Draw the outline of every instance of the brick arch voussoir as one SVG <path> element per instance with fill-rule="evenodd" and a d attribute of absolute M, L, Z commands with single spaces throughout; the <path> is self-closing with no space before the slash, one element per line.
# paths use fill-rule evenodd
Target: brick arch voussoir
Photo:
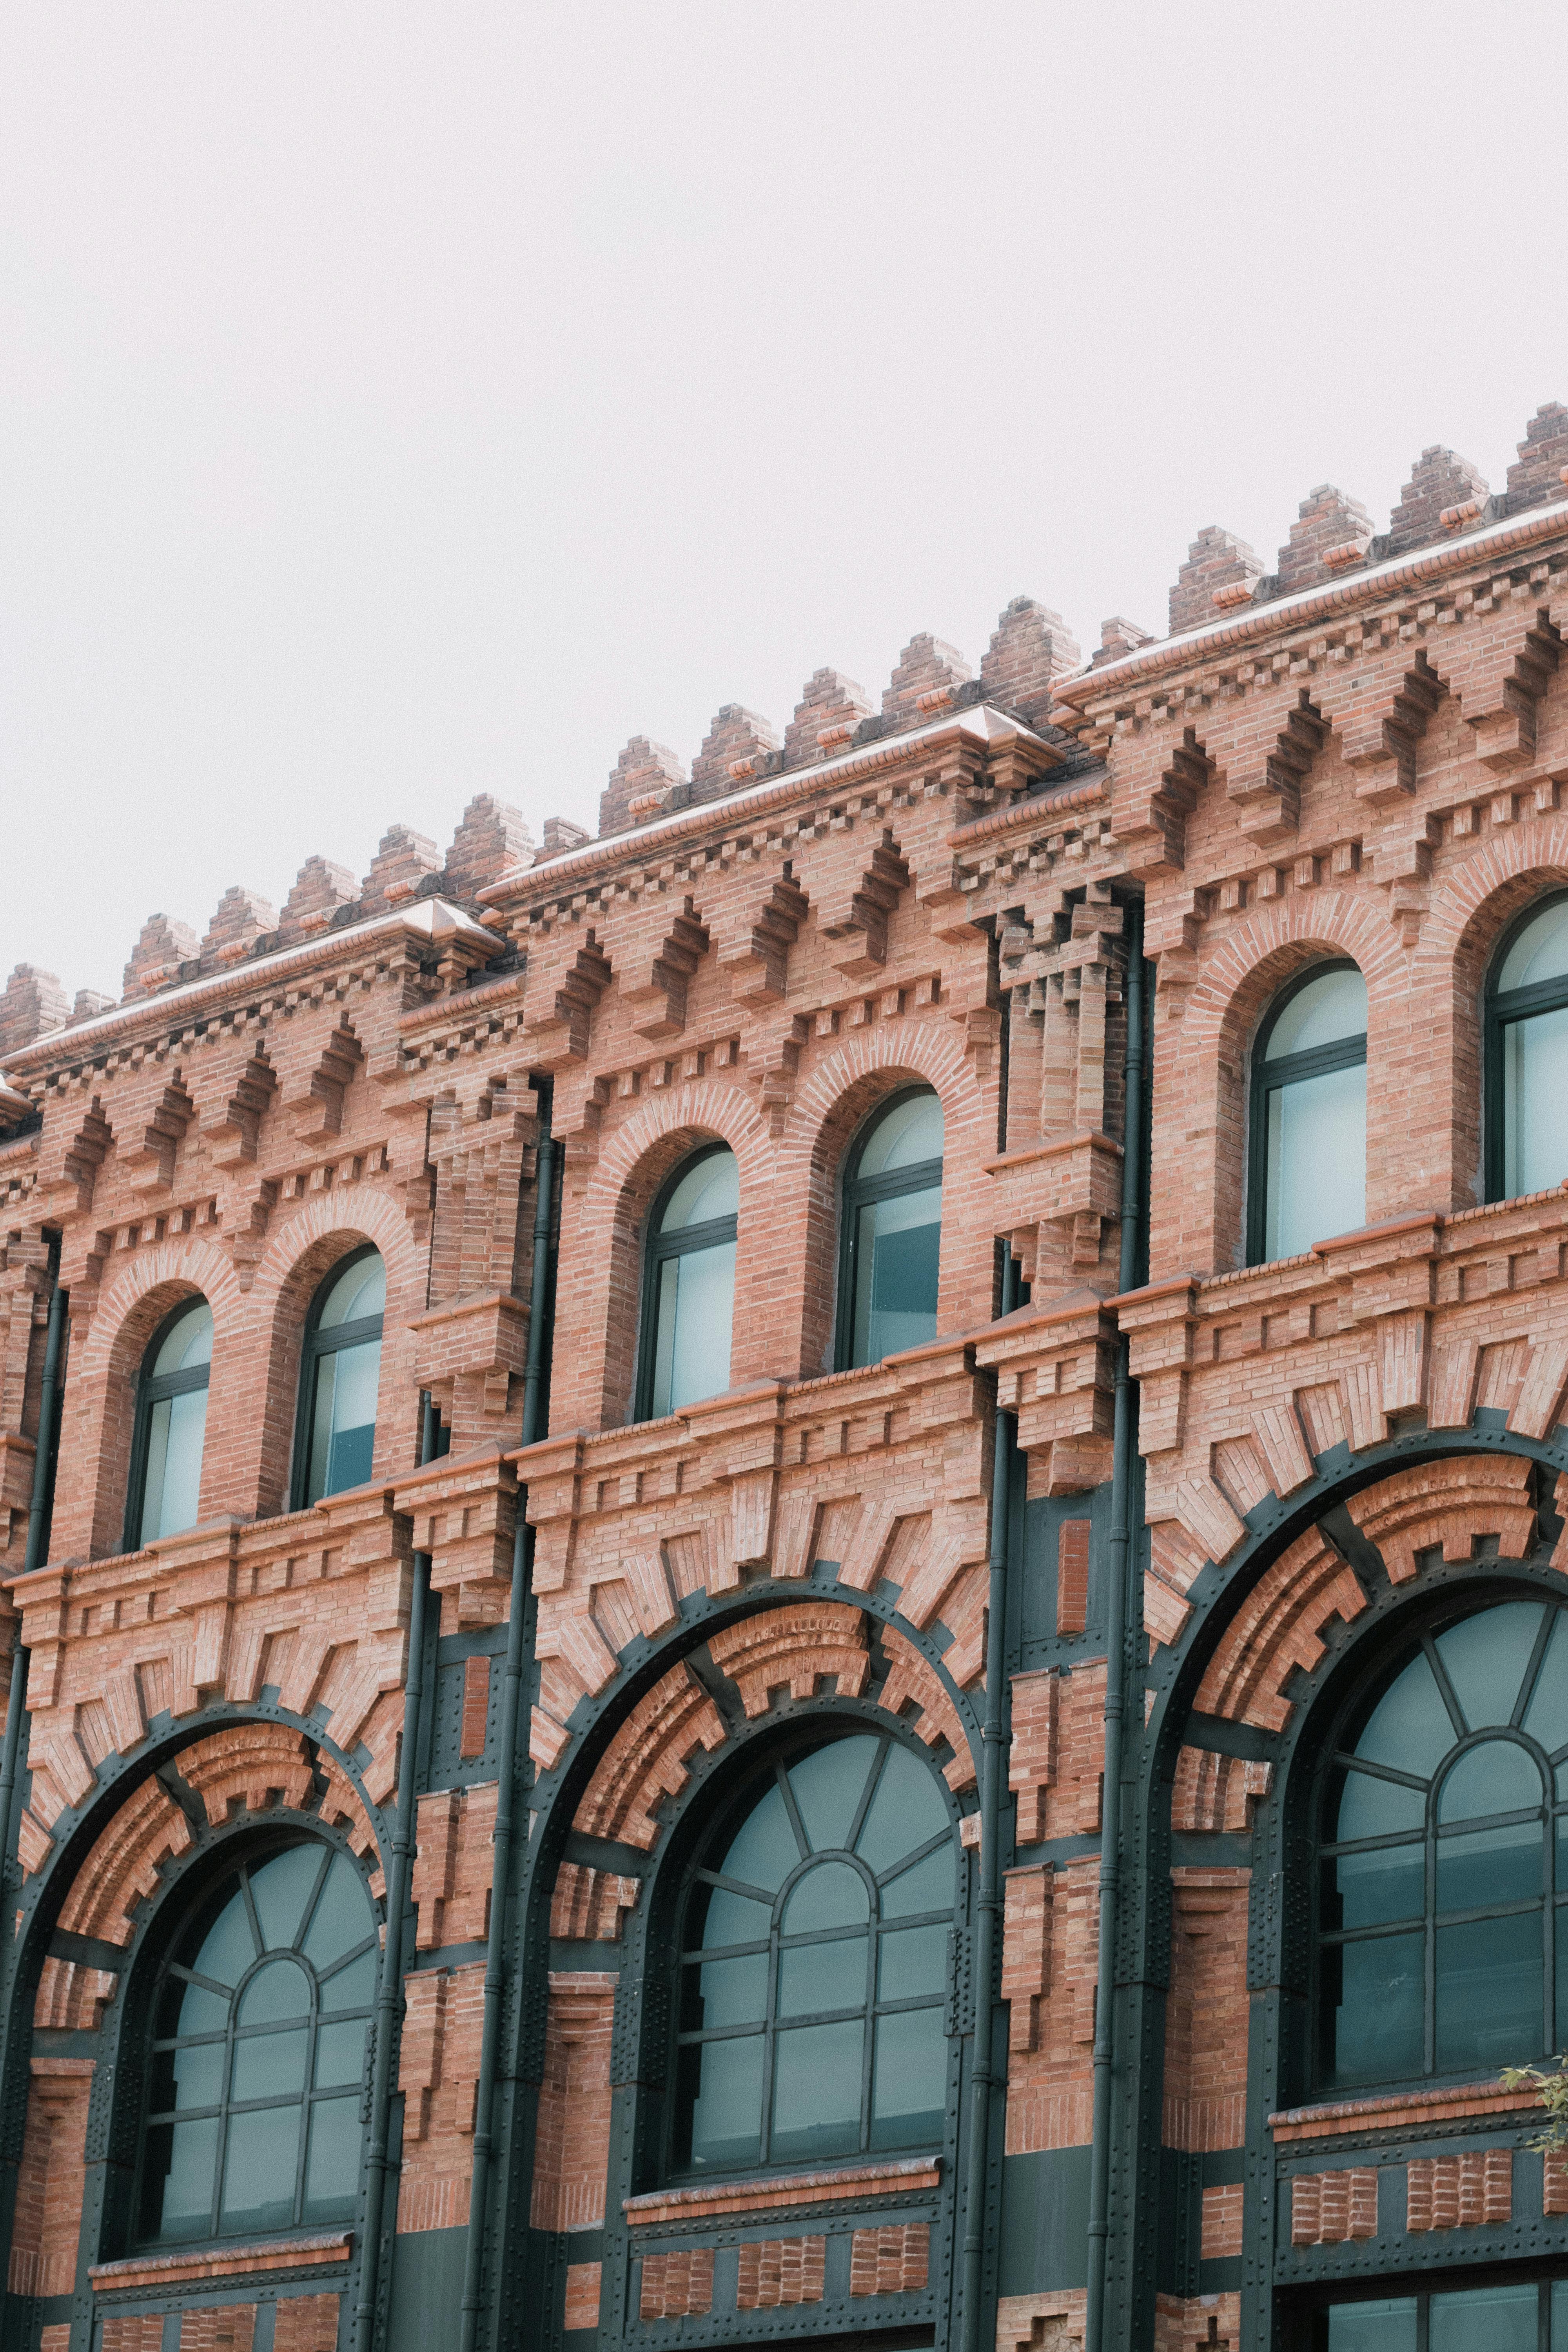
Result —
<path fill-rule="evenodd" d="M 243 1319 L 246 1306 L 233 1265 L 226 1254 L 210 1243 L 193 1239 L 171 1239 L 139 1255 L 135 1265 L 115 1279 L 99 1301 L 80 1355 L 79 1377 L 85 1379 L 108 1373 L 120 1351 L 122 1334 L 143 1320 L 139 1312 L 156 1292 L 167 1292 L 171 1307 L 178 1294 L 202 1294 L 211 1307 L 215 1325 L 215 1354 Z"/>
<path fill-rule="evenodd" d="M 766 1123 L 747 1095 L 735 1086 L 709 1079 L 689 1080 L 639 1108 L 612 1132 L 601 1149 L 585 1192 L 592 1220 L 618 1218 L 627 1199 L 641 1196 L 640 1175 L 673 1137 L 694 1131 L 727 1143 L 735 1155 L 739 1167 L 743 1210 L 749 1189 L 773 1175 L 773 1146 Z"/>
<path fill-rule="evenodd" d="M 1275 989 L 1315 950 L 1352 959 L 1368 985 L 1370 1019 L 1376 1023 L 1380 998 L 1391 993 L 1394 982 L 1403 986 L 1404 952 L 1379 908 L 1344 892 L 1321 892 L 1308 900 L 1287 899 L 1258 912 L 1227 932 L 1210 953 L 1192 991 L 1184 1017 L 1184 1052 L 1199 1053 L 1207 1045 L 1215 1051 L 1252 1027 Z"/>
<path fill-rule="evenodd" d="M 1463 990 L 1478 986 L 1500 936 L 1534 897 L 1568 886 L 1568 814 L 1533 819 L 1510 828 L 1447 874 L 1434 887 L 1417 951 L 1416 974 L 1436 987 L 1450 980 Z"/>
<path fill-rule="evenodd" d="M 270 1233 L 256 1275 L 253 1294 L 273 1300 L 288 1292 L 297 1269 L 318 1251 L 321 1244 L 341 1235 L 344 1251 L 368 1241 L 379 1250 L 387 1266 L 389 1293 L 404 1282 L 419 1280 L 423 1261 L 401 1205 L 375 1188 L 348 1186 L 308 1201 L 283 1217 Z"/>
<path fill-rule="evenodd" d="M 949 1024 L 898 1018 L 875 1025 L 864 1036 L 844 1044 L 814 1066 L 799 1088 L 788 1115 L 779 1152 L 780 1181 L 805 1165 L 818 1166 L 839 1148 L 844 1103 L 880 1081 L 889 1088 L 901 1078 L 922 1080 L 937 1092 L 949 1132 L 967 1118 L 983 1116 L 985 1097 L 960 1039 Z"/>

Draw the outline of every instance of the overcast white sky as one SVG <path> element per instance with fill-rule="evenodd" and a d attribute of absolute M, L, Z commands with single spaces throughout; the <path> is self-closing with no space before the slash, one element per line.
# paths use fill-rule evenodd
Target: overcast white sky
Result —
<path fill-rule="evenodd" d="M 386 824 L 409 821 L 444 844 L 474 791 L 589 823 L 620 744 L 643 730 L 690 755 L 726 699 L 784 721 L 819 663 L 880 690 L 906 639 L 929 627 L 977 662 L 1005 599 L 1025 590 L 1060 608 L 1088 649 L 1112 611 L 1163 632 L 1167 589 L 1196 529 L 1218 520 L 1272 557 L 1306 491 L 1332 478 L 1384 518 L 1422 446 L 1446 441 L 1500 483 L 1530 413 L 1568 391 L 1563 190 L 1568 11 L 1555 4 L 929 5 L 916 0 L 531 6 L 351 0 L 9 0 L 0 12 L 0 976 L 21 958 L 111 993 L 142 921 L 156 908 L 204 929 L 225 887 L 243 881 L 279 903 L 313 851 L 363 872 Z"/>

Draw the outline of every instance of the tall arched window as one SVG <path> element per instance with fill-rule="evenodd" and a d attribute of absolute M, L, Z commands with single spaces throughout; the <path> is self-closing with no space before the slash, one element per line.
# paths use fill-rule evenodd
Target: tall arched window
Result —
<path fill-rule="evenodd" d="M 340 2222 L 353 2217 L 359 2189 L 367 2031 L 375 1993 L 378 1947 L 375 1919 L 363 1881 L 349 1856 L 321 1841 L 306 1839 L 226 1872 L 178 1932 L 156 1985 L 137 2211 L 141 2242 L 171 2242 Z"/>
<path fill-rule="evenodd" d="M 1568 2037 L 1568 1610 L 1538 1601 L 1503 1601 L 1419 1634 L 1363 1693 L 1326 1767 L 1320 1820 L 1318 2073 L 1322 2088 L 1453 2074 L 1534 2061 Z"/>
<path fill-rule="evenodd" d="M 321 1497 L 368 1481 L 372 1472 L 386 1284 L 384 1260 L 374 1247 L 365 1246 L 337 1265 L 318 1290 L 308 1318 L 303 1348 L 296 1444 L 294 1508 L 305 1508 Z"/>
<path fill-rule="evenodd" d="M 128 1550 L 196 1524 L 215 1326 L 209 1305 L 200 1297 L 183 1301 L 159 1327 L 144 1356 L 137 1389 L 124 1542 Z"/>
<path fill-rule="evenodd" d="M 1505 940 L 1489 982 L 1487 1007 L 1487 1192 L 1489 1199 L 1513 1198 L 1556 1185 L 1568 1174 L 1568 896 L 1561 896 L 1530 910 Z"/>
<path fill-rule="evenodd" d="M 1367 994 L 1364 979 L 1353 962 L 1315 967 L 1283 991 L 1269 1008 L 1253 1054 L 1247 1262 L 1265 1263 L 1303 1253 L 1318 1241 L 1356 1229 L 1365 1223 L 1366 1056 Z"/>
<path fill-rule="evenodd" d="M 739 1188 L 738 1167 L 733 1152 L 722 1144 L 709 1147 L 681 1165 L 661 1192 L 650 1217 L 645 1250 L 641 1345 L 636 1411 L 638 1420 L 659 1417 L 726 1390 L 730 1382 Z"/>
<path fill-rule="evenodd" d="M 889 1736 L 854 1733 L 775 1760 L 717 1827 L 690 1877 L 680 1938 L 677 2090 L 672 2168 L 696 2173 L 804 2164 L 942 2141 L 949 2071 L 942 2014 L 958 1889 L 956 1823 L 931 1767 Z"/>
<path fill-rule="evenodd" d="M 918 1087 L 897 1095 L 872 1116 L 855 1140 L 847 1166 L 844 1189 L 837 1354 L 839 1370 L 879 1362 L 886 1356 L 931 1340 L 936 1333 L 942 1204 L 943 1121 L 940 1100 L 932 1089 Z"/>

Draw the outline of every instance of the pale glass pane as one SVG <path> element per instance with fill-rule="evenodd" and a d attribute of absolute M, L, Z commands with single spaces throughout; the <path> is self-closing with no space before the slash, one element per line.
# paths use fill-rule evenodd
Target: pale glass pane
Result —
<path fill-rule="evenodd" d="M 778 2011 L 780 2017 L 809 2015 L 865 2006 L 868 1996 L 868 1948 L 865 1937 L 850 1937 L 784 1949 L 780 1954 Z"/>
<path fill-rule="evenodd" d="M 905 1098 L 880 1118 L 871 1130 L 858 1160 L 856 1174 L 862 1179 L 883 1175 L 942 1157 L 943 1148 L 943 1119 L 940 1100 L 934 1092 L 921 1092 Z"/>
<path fill-rule="evenodd" d="M 148 2133 L 145 2207 L 152 2233 L 167 2242 L 206 2236 L 210 2232 L 219 2122 L 216 2117 L 204 2121 L 180 2124 Z"/>
<path fill-rule="evenodd" d="M 760 2147 L 763 2044 L 761 2035 L 706 2043 L 694 2054 L 699 2086 L 692 2111 L 690 2158 L 693 2167 L 722 2167 L 757 2163 Z"/>
<path fill-rule="evenodd" d="M 789 1779 L 811 1849 L 817 1852 L 844 1847 L 879 1745 L 874 1735 L 864 1735 L 836 1741 L 791 1766 Z"/>
<path fill-rule="evenodd" d="M 771 1924 L 771 1906 L 752 1901 L 725 1889 L 710 1889 L 701 1941 L 704 1948 L 715 1948 L 763 1941 L 767 1937 Z"/>
<path fill-rule="evenodd" d="M 1503 1188 L 1505 1197 L 1516 1197 L 1553 1187 L 1568 1173 L 1568 1007 L 1505 1024 L 1502 1033 L 1503 1087 Z"/>
<path fill-rule="evenodd" d="M 181 1532 L 196 1523 L 208 1391 L 203 1388 L 156 1402 L 150 1411 L 141 1540 L 143 1545 L 162 1536 Z"/>
<path fill-rule="evenodd" d="M 1267 1095 L 1267 1179 L 1264 1253 L 1268 1261 L 1304 1254 L 1316 1242 L 1361 1228 L 1365 1223 L 1366 1067 L 1362 1063 L 1277 1087 Z"/>
<path fill-rule="evenodd" d="M 1425 1845 L 1423 1842 L 1390 1848 L 1376 1848 L 1360 1853 L 1341 1855 L 1329 1865 L 1331 1895 L 1339 1898 L 1338 1926 L 1349 1928 L 1387 1924 L 1423 1915 L 1425 1890 Z"/>
<path fill-rule="evenodd" d="M 176 2109 L 214 2108 L 221 2102 L 224 2064 L 224 2043 L 216 2041 L 175 2051 L 172 2055 L 172 2097 L 169 2103 Z"/>
<path fill-rule="evenodd" d="M 352 2095 L 315 2101 L 311 2106 L 303 2219 L 306 2223 L 343 2220 L 352 2217 L 356 2200 L 362 2132 L 359 2098 Z"/>
<path fill-rule="evenodd" d="M 685 1405 L 723 1392 L 729 1386 L 732 1325 L 736 1244 L 731 1241 L 664 1261 L 659 1269 L 655 1381 L 651 1409 L 655 1417 L 678 1411 Z"/>
<path fill-rule="evenodd" d="M 877 2021 L 870 2146 L 879 2149 L 938 2140 L 942 2137 L 947 2073 L 947 2052 L 940 2008 L 932 2008 L 887 2015 Z"/>
<path fill-rule="evenodd" d="M 1423 2065 L 1424 1937 L 1417 1932 L 1350 1943 L 1338 1948 L 1339 1985 L 1337 2000 L 1331 1987 L 1336 1949 L 1323 1947 L 1320 1963 L 1327 1979 L 1326 2026 L 1331 2074 L 1342 2083 L 1362 2080 L 1394 2080 L 1421 2073 Z"/>
<path fill-rule="evenodd" d="M 880 1939 L 879 2000 L 885 2001 L 910 1999 L 943 1991 L 946 1978 L 949 1930 L 944 1925 L 935 1925 L 883 1934 Z"/>
<path fill-rule="evenodd" d="M 307 1500 L 312 1502 L 368 1481 L 372 1471 L 382 1342 L 372 1340 L 322 1356 L 319 1360 Z"/>
<path fill-rule="evenodd" d="M 1544 1838 L 1542 1823 L 1530 1822 L 1440 1838 L 1436 1843 L 1436 1903 L 1438 1912 L 1471 1910 L 1518 1901 L 1539 1899 L 1544 1886 Z"/>
<path fill-rule="evenodd" d="M 237 2026 L 247 2027 L 308 2017 L 310 2006 L 310 1984 L 303 1971 L 294 1960 L 280 1958 L 268 1963 L 254 1975 L 241 1997 L 237 2016 Z"/>
<path fill-rule="evenodd" d="M 1336 1840 L 1345 1842 L 1392 1834 L 1403 1830 L 1419 1830 L 1425 1826 L 1426 1799 L 1423 1791 L 1352 1769 L 1346 1772 L 1333 1835 Z"/>
<path fill-rule="evenodd" d="M 236 2041 L 231 2084 L 231 2097 L 237 2103 L 298 2094 L 304 2088 L 308 2035 L 303 2029 L 297 2032 L 255 2035 Z"/>
<path fill-rule="evenodd" d="M 1537 2352 L 1539 2288 L 1533 2282 L 1433 2295 L 1429 2314 L 1429 2352 Z"/>
<path fill-rule="evenodd" d="M 1488 1740 L 1466 1752 L 1445 1780 L 1439 1798 L 1438 1821 L 1447 1822 L 1538 1807 L 1544 1801 L 1541 1772 L 1527 1750 L 1510 1739 Z"/>
<path fill-rule="evenodd" d="M 371 2005 L 376 1990 L 377 1957 L 374 1951 L 368 1951 L 324 1981 L 321 1992 L 321 2007 L 324 2012 L 365 2009 Z"/>
<path fill-rule="evenodd" d="M 291 2105 L 230 2116 L 224 2177 L 221 2224 L 226 2231 L 272 2230 L 289 2225 L 293 2220 L 300 2116 L 299 2105 Z"/>
<path fill-rule="evenodd" d="M 1268 1062 L 1364 1034 L 1369 1018 L 1366 982 L 1358 969 L 1344 968 L 1324 973 L 1300 988 L 1279 1015 L 1269 1033 L 1265 1057 Z"/>
<path fill-rule="evenodd" d="M 333 1959 L 363 1942 L 374 1926 L 369 1898 L 357 1871 L 342 1853 L 334 1856 L 311 1916 L 301 1949 L 318 1970 L 325 1969 Z"/>
<path fill-rule="evenodd" d="M 1568 975 L 1568 898 L 1562 898 L 1542 908 L 1519 933 L 1498 974 L 1497 986 L 1499 994 Z"/>
<path fill-rule="evenodd" d="M 707 1155 L 686 1171 L 672 1192 L 660 1218 L 658 1231 L 664 1235 L 739 1212 L 738 1164 L 732 1152 L 726 1150 Z"/>
<path fill-rule="evenodd" d="M 180 1979 L 172 1979 L 161 2004 L 163 2021 L 158 2031 L 164 2034 L 195 2035 L 223 2031 L 227 2024 L 229 2000 L 195 1985 L 182 1985 Z"/>
<path fill-rule="evenodd" d="M 153 1376 L 192 1369 L 212 1360 L 214 1332 L 212 1311 L 205 1299 L 196 1298 L 164 1336 L 150 1370 Z"/>
<path fill-rule="evenodd" d="M 319 1318 L 318 1328 L 324 1330 L 384 1312 L 386 1284 L 384 1263 L 377 1252 L 349 1264 L 333 1280 Z"/>
<path fill-rule="evenodd" d="M 321 2089 L 359 2084 L 363 2074 L 367 2027 L 364 2020 L 323 2025 L 319 2029 L 314 2073 L 315 2088 Z"/>
<path fill-rule="evenodd" d="M 314 1889 L 324 1858 L 321 1845 L 303 1843 L 290 1848 L 250 1872 L 251 1893 L 266 1949 L 288 1949 L 295 1943 L 307 1900 Z"/>
<path fill-rule="evenodd" d="M 1504 2064 L 1526 2063 L 1542 2053 L 1544 2043 L 1542 1923 L 1539 1908 L 1526 1913 L 1437 1928 L 1436 1938 L 1436 2063 L 1439 2074 L 1474 2065 L 1490 2070 Z"/>
<path fill-rule="evenodd" d="M 1420 1653 L 1401 1673 L 1375 1707 L 1354 1748 L 1357 1755 L 1417 1776 L 1429 1776 L 1458 1737 L 1426 1655 Z"/>
<path fill-rule="evenodd" d="M 952 1908 L 954 1901 L 954 1859 L 951 1843 L 890 1881 L 880 1891 L 881 1907 L 884 1917 L 900 1917 Z"/>
<path fill-rule="evenodd" d="M 1328 2314 L 1328 2352 L 1415 2352 L 1417 2338 L 1417 2306 L 1415 2297 L 1331 2305 Z"/>
<path fill-rule="evenodd" d="M 1522 1727 L 1551 1754 L 1568 1743 L 1568 1612 L 1554 1611 L 1554 1622 Z"/>
<path fill-rule="evenodd" d="M 719 1867 L 719 1874 L 773 1894 L 803 1858 L 779 1785 L 772 1782 L 734 1838 Z"/>
<path fill-rule="evenodd" d="M 892 1353 L 926 1343 L 935 1338 L 941 1234 L 942 1189 L 938 1186 L 862 1206 L 858 1212 L 854 1318 L 854 1354 L 857 1364 L 875 1363 Z"/>
<path fill-rule="evenodd" d="M 813 2160 L 855 2152 L 858 2147 L 865 2026 L 858 2020 L 783 2032 L 777 2035 L 771 2153 L 775 2161 Z"/>
<path fill-rule="evenodd" d="M 242 1894 L 236 1891 L 212 1925 L 192 1966 L 195 1973 L 232 1987 L 258 1956 Z"/>
<path fill-rule="evenodd" d="M 699 1971 L 700 2015 L 690 2021 L 693 2031 L 761 2022 L 766 2014 L 768 1957 L 764 1951 L 734 1958 L 704 1963 Z"/>
<path fill-rule="evenodd" d="M 1540 1631 L 1542 1612 L 1540 1603 L 1518 1601 L 1483 1610 L 1438 1633 L 1435 1643 L 1470 1730 L 1510 1724 Z"/>
<path fill-rule="evenodd" d="M 848 1864 L 826 1860 L 807 1871 L 790 1892 L 781 1920 L 781 1933 L 790 1936 L 818 1930 L 863 1925 L 869 1915 L 869 1893 L 864 1877 Z"/>
<path fill-rule="evenodd" d="M 857 1845 L 857 1852 L 879 1876 L 892 1864 L 950 1826 L 950 1816 L 931 1770 L 904 1747 L 890 1746 Z M 951 1900 L 951 1859 L 949 1864 Z"/>

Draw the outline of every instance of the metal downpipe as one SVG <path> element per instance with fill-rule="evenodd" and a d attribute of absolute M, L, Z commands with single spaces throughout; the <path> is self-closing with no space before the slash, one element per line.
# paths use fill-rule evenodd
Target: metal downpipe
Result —
<path fill-rule="evenodd" d="M 399 1759 L 396 1819 L 387 1879 L 385 1937 L 376 2003 L 363 2252 L 353 2332 L 354 2352 L 373 2352 L 379 2287 L 388 2175 L 396 2168 L 389 2156 L 393 2049 L 403 1996 L 403 1934 L 415 1838 L 415 1790 L 418 1724 L 423 1699 L 426 1619 L 432 1556 L 416 1550 L 413 1558 L 404 1717 Z M 427 1391 L 422 1397 L 421 1466 L 434 1458 L 438 1418 Z"/>
<path fill-rule="evenodd" d="M 56 1403 L 68 1296 L 58 1281 L 59 1241 L 50 1249 L 50 1268 L 53 1278 L 40 1386 L 37 1433 L 23 1568 L 24 1576 L 43 1564 L 48 1533 L 56 1444 Z M 0 1948 L 10 1940 L 14 1910 L 9 1897 L 14 1876 L 18 1827 L 16 1796 L 22 1762 L 30 1652 L 22 1644 L 18 1620 L 0 1763 L 0 1851 L 3 1854 L 0 1877 L 5 1891 L 4 1923 L 0 1925 Z"/>
<path fill-rule="evenodd" d="M 500 1730 L 499 1784 L 494 1839 L 479 2074 L 477 2092 L 460 2341 L 461 2352 L 475 2352 L 482 2303 L 486 2211 L 495 2141 L 494 2115 L 505 1974 L 505 1917 L 510 1890 L 517 1743 L 523 1696 L 525 1623 L 532 1556 L 532 1531 L 526 1521 L 527 1490 L 520 1486 L 517 1493 L 506 1665 Z M 541 1435 L 546 1344 L 551 1317 L 550 1270 L 556 1146 L 548 1130 L 548 1105 L 538 1155 L 529 1338 L 525 1370 L 521 1444 L 528 1447 Z"/>
<path fill-rule="evenodd" d="M 1000 1820 L 1005 1757 L 1005 1706 L 1009 1490 L 1016 1423 L 1015 1415 L 997 1411 L 995 1418 L 991 1507 L 984 1717 L 982 1728 L 980 1876 L 977 1904 L 974 1979 L 976 2006 L 972 2072 L 970 2138 L 962 2275 L 961 2338 L 963 2352 L 979 2352 L 994 2054 L 996 1962 L 1001 1929 Z M 1004 1260 L 1001 1314 L 1010 1314 L 1016 1300 L 1016 1270 L 1009 1250 Z"/>
<path fill-rule="evenodd" d="M 1121 1784 L 1125 1745 L 1127 1638 L 1131 1557 L 1131 1505 L 1135 1435 L 1127 1338 L 1122 1332 L 1117 1341 L 1114 1399 L 1112 1494 L 1108 1608 L 1098 1965 L 1093 2052 L 1093 2112 L 1085 2352 L 1104 2352 L 1108 2264 L 1111 2105 L 1114 2071 L 1114 1978 L 1121 1874 Z M 1144 983 L 1142 906 L 1129 905 L 1124 1142 L 1118 1287 L 1125 1293 L 1137 1281 L 1144 1202 L 1141 1199 L 1142 1169 Z"/>

